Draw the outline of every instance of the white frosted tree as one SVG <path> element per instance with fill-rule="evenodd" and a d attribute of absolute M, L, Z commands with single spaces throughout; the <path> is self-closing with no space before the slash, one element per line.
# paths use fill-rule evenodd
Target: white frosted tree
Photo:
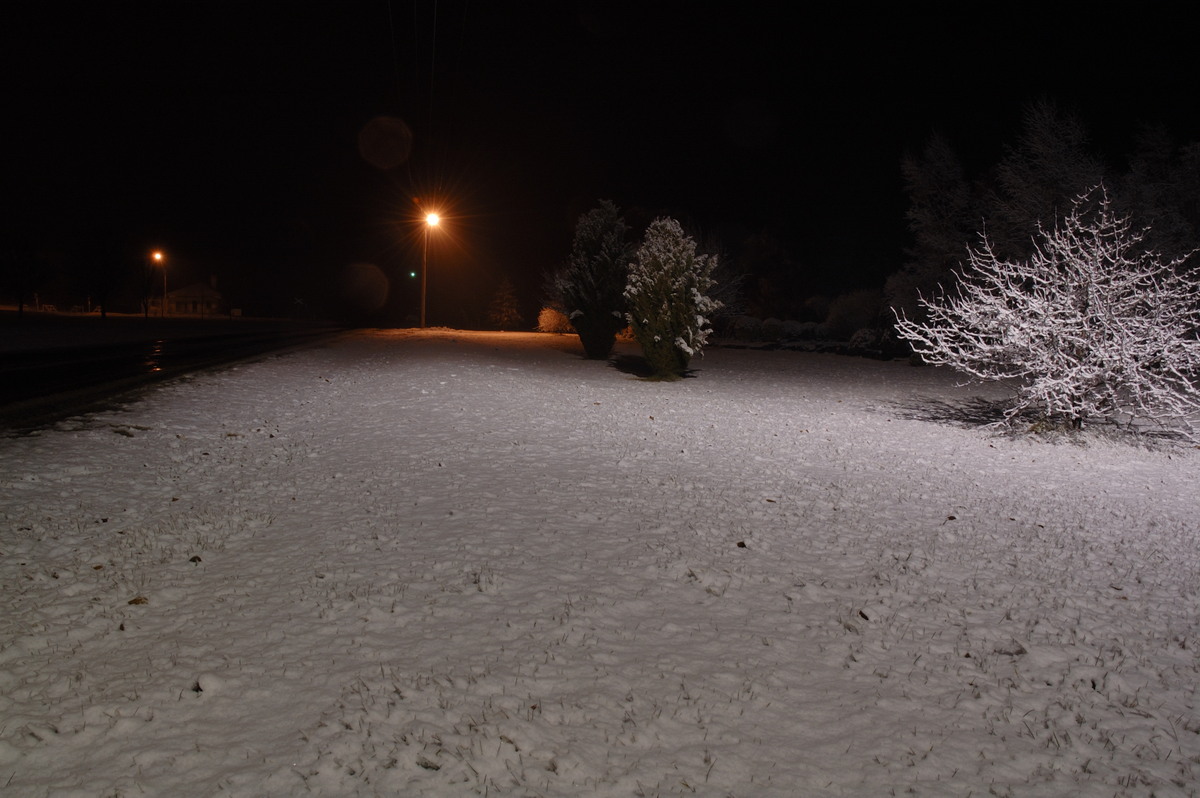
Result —
<path fill-rule="evenodd" d="M 1006 411 L 1006 423 L 1034 413 L 1045 423 L 1076 427 L 1095 419 L 1141 427 L 1147 424 L 1180 431 L 1195 441 L 1200 417 L 1200 337 L 1200 283 L 1182 268 L 1183 258 L 1168 260 L 1141 245 L 1146 232 L 1132 230 L 1129 218 L 1115 215 L 1105 188 L 1098 186 L 1075 199 L 1071 210 L 1051 232 L 1039 224 L 1031 257 L 1023 260 L 1000 260 L 986 234 L 977 248 L 968 250 L 967 267 L 958 273 L 957 291 L 921 300 L 926 319 L 918 323 L 897 312 L 897 332 L 930 364 L 947 365 L 979 380 L 1011 380 L 1018 384 L 1017 395 Z"/>
<path fill-rule="evenodd" d="M 693 355 L 700 353 L 711 331 L 710 315 L 722 305 L 708 294 L 715 284 L 712 275 L 718 263 L 715 255 L 697 254 L 695 241 L 685 234 L 677 221 L 668 217 L 660 217 L 650 224 L 633 263 L 629 264 L 628 280 L 624 295 L 628 305 L 628 320 L 647 361 L 659 377 L 678 377 L 684 374 Z"/>

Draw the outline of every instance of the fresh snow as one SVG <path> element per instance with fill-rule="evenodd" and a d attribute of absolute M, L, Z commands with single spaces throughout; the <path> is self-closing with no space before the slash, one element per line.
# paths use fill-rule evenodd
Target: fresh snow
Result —
<path fill-rule="evenodd" d="M 433 331 L 373 331 L 165 384 L 133 403 L 0 440 L 0 792 L 5 796 L 421 795 L 618 796 L 1192 796 L 1200 790 L 1199 456 L 1194 447 L 1093 433 L 1078 440 L 995 436 L 968 420 L 1001 386 L 959 387 L 949 371 L 824 354 L 713 348 L 692 364 L 698 377 L 677 382 L 642 381 L 614 366 L 582 359 L 574 336 Z M 619 343 L 617 365 L 637 351 Z"/>

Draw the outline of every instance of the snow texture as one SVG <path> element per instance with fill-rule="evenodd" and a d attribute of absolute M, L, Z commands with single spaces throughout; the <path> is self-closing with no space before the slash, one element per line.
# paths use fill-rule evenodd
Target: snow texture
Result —
<path fill-rule="evenodd" d="M 0 783 L 4 796 L 222 795 L 817 796 L 1193 796 L 1200 776 L 1197 451 L 1178 444 L 1141 445 L 1091 434 L 1080 444 L 994 436 L 966 422 L 1004 386 L 962 389 L 945 370 L 809 353 L 711 349 L 696 380 L 651 383 L 579 356 L 573 338 L 432 330 L 352 333 L 339 341 L 169 383 L 133 404 L 0 441 Z"/>

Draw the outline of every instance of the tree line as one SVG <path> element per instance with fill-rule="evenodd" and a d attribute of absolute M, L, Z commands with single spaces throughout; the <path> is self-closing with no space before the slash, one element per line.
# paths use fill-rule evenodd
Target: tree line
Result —
<path fill-rule="evenodd" d="M 1171 259 L 1192 252 L 1200 243 L 1200 142 L 1178 143 L 1167 129 L 1147 125 L 1136 134 L 1133 151 L 1121 163 L 1109 161 L 1094 149 L 1087 127 L 1078 114 L 1044 98 L 1026 105 L 1018 134 L 997 163 L 976 174 L 969 174 L 947 137 L 934 132 L 920 151 L 906 155 L 901 166 L 907 200 L 907 222 L 911 237 L 901 269 L 889 277 L 883 291 L 887 306 L 920 316 L 919 296 L 935 293 L 940 285 L 953 282 L 953 271 L 966 261 L 968 248 L 977 243 L 984 232 L 999 259 L 1023 259 L 1032 255 L 1039 225 L 1050 227 L 1070 212 L 1077 197 L 1099 185 L 1105 185 L 1113 213 L 1129 217 L 1135 229 L 1146 229 L 1145 246 Z"/>

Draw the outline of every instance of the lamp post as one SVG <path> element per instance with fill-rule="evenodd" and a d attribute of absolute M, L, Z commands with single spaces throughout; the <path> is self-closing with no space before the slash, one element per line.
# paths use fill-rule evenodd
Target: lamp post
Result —
<path fill-rule="evenodd" d="M 160 309 L 160 316 L 165 318 L 165 310 L 167 302 L 167 278 L 164 260 L 164 256 L 161 251 L 157 250 L 152 253 L 152 258 L 157 266 L 162 267 L 163 279 L 163 293 L 162 306 Z"/>
<path fill-rule="evenodd" d="M 434 213 L 429 213 L 425 218 L 426 225 L 425 229 L 421 279 L 421 293 L 420 324 L 421 328 L 426 328 L 426 298 L 428 251 L 430 230 L 438 225 L 440 220 L 438 214 Z"/>

